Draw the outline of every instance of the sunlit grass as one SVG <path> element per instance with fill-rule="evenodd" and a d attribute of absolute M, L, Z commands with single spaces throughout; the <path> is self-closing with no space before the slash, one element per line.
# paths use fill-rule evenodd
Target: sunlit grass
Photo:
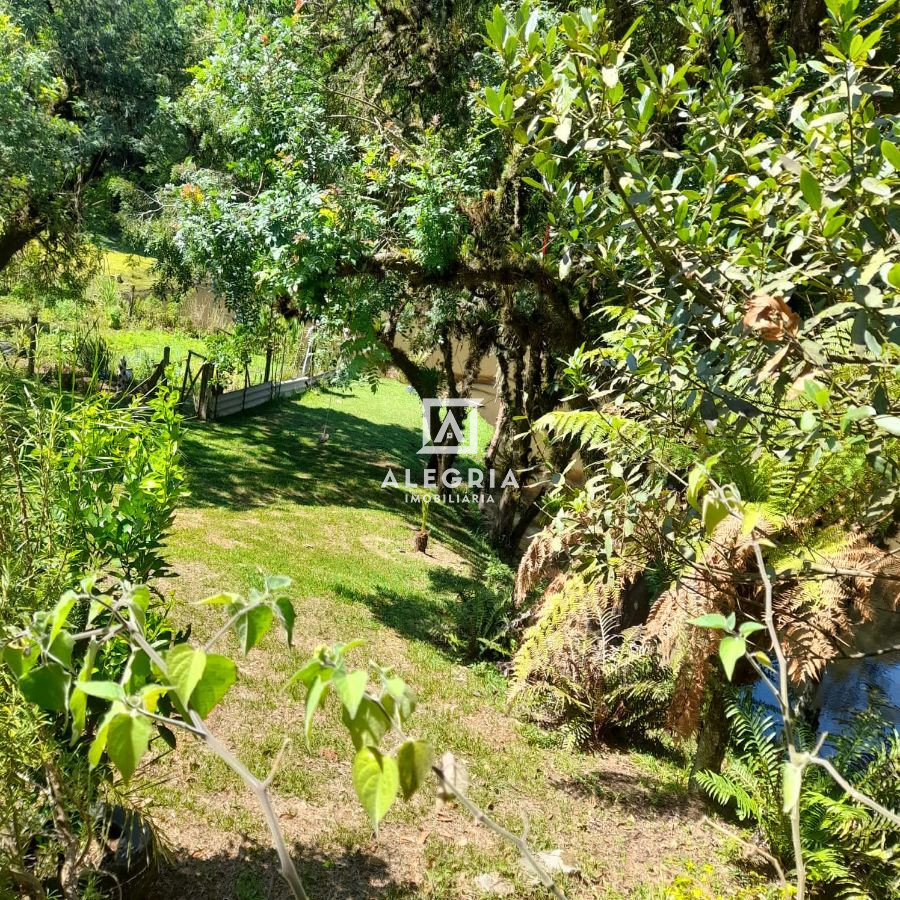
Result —
<path fill-rule="evenodd" d="M 183 443 L 191 490 L 169 541 L 169 555 L 179 576 L 166 584 L 181 624 L 192 623 L 194 640 L 206 639 L 220 623 L 221 610 L 190 603 L 222 590 L 246 591 L 266 574 L 286 574 L 293 579 L 291 594 L 297 613 L 294 648 L 273 632 L 240 666 L 241 680 L 210 721 L 258 775 L 265 775 L 286 738 L 291 742 L 273 786 L 281 804 L 305 803 L 306 816 L 326 818 L 305 841 L 303 855 L 332 861 L 370 846 L 371 833 L 352 791 L 349 769 L 353 746 L 332 705 L 319 712 L 308 749 L 303 731 L 303 697 L 287 681 L 318 644 L 360 638 L 367 643 L 354 654 L 358 666 L 372 660 L 394 667 L 416 691 L 420 706 L 408 724 L 410 733 L 465 760 L 471 773 L 471 795 L 505 826 L 519 832 L 527 818 L 531 845 L 542 851 L 564 846 L 578 858 L 588 884 L 599 885 L 629 846 L 604 834 L 601 840 L 615 848 L 616 858 L 599 859 L 590 851 L 603 821 L 611 831 L 626 813 L 604 808 L 594 757 L 528 738 L 506 709 L 506 680 L 492 664 L 461 665 L 444 638 L 459 599 L 442 573 L 451 568 L 459 581 L 477 580 L 489 557 L 475 510 L 462 506 L 435 506 L 428 556 L 413 551 L 411 537 L 419 523 L 420 507 L 405 502 L 403 489 L 381 489 L 387 467 L 421 472 L 421 409 L 418 398 L 397 382 L 383 381 L 374 394 L 365 387 L 323 390 L 257 410 L 254 414 L 187 429 Z M 485 845 L 441 837 L 438 816 L 451 816 L 457 836 L 468 835 L 472 826 L 460 812 L 439 812 L 427 792 L 390 810 L 373 853 L 390 852 L 403 828 L 422 828 L 422 844 L 411 851 L 424 872 L 421 895 L 449 898 L 461 897 L 460 884 L 485 871 L 495 871 L 515 885 L 515 897 L 534 896 L 511 849 L 488 837 Z M 226 833 L 236 827 L 265 843 L 265 830 L 253 805 L 241 805 L 242 789 L 231 774 L 196 747 L 188 749 L 190 778 L 177 777 L 155 789 L 155 796 L 177 812 Z M 651 762 L 635 773 L 635 788 L 644 793 L 643 778 L 653 779 Z M 666 770 L 659 789 L 668 794 L 675 776 Z M 483 449 L 491 434 L 482 421 L 478 443 Z M 239 656 L 230 636 L 222 644 L 223 651 Z"/>

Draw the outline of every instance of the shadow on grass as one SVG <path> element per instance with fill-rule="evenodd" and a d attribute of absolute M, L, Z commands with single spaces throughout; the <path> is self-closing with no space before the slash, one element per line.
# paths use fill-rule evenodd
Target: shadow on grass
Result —
<path fill-rule="evenodd" d="M 403 502 L 396 491 L 383 490 L 381 485 L 388 467 L 422 469 L 416 451 L 420 445 L 420 435 L 414 428 L 378 423 L 340 410 L 311 407 L 296 401 L 276 402 L 217 423 L 199 424 L 186 430 L 183 448 L 185 462 L 190 475 L 190 487 L 194 504 L 244 510 L 282 499 L 305 505 L 334 504 L 394 509 Z M 329 441 L 318 440 L 327 418 Z"/>
<path fill-rule="evenodd" d="M 426 596 L 416 593 L 402 593 L 377 584 L 372 591 L 365 592 L 339 584 L 335 589 L 335 595 L 343 601 L 361 603 L 369 609 L 377 619 L 403 636 L 410 639 L 433 644 L 446 651 L 441 635 L 448 620 L 443 606 L 435 596 Z"/>
<path fill-rule="evenodd" d="M 272 849 L 255 843 L 243 846 L 233 852 L 223 851 L 207 858 L 175 858 L 163 868 L 158 880 L 147 896 L 147 900 L 169 900 L 189 897 L 193 900 L 221 900 L 228 897 L 238 900 L 292 900 L 293 895 L 281 877 L 277 856 Z M 310 898 L 327 898 L 331 900 L 367 900 L 371 898 L 412 898 L 420 895 L 415 885 L 392 878 L 386 861 L 379 856 L 355 850 L 343 849 L 327 855 L 296 844 L 292 855 Z"/>
<path fill-rule="evenodd" d="M 482 585 L 478 575 L 468 575 L 457 570 L 438 566 L 428 571 L 430 591 L 427 596 L 413 592 L 402 593 L 382 585 L 375 585 L 373 589 L 365 592 L 345 585 L 336 585 L 335 596 L 346 602 L 360 603 L 368 608 L 378 620 L 405 638 L 431 643 L 451 660 L 460 661 L 460 653 L 452 649 L 447 637 L 448 629 L 452 629 L 459 616 L 458 605 L 463 603 Z"/>
<path fill-rule="evenodd" d="M 404 488 L 381 488 L 389 467 L 402 482 L 404 468 L 410 470 L 413 481 L 421 481 L 423 458 L 416 453 L 421 446 L 421 432 L 416 428 L 377 422 L 336 408 L 312 407 L 297 400 L 272 403 L 223 421 L 187 427 L 182 446 L 193 505 L 243 511 L 283 500 L 305 506 L 334 505 L 394 512 L 415 527 L 421 517 L 421 506 L 404 502 Z M 429 528 L 436 539 L 461 556 L 472 558 L 474 543 L 480 543 L 478 513 L 474 504 L 433 504 L 429 516 Z M 325 389 L 336 402 L 354 395 Z M 319 438 L 326 424 L 330 439 L 322 443 Z"/>
<path fill-rule="evenodd" d="M 573 777 L 557 778 L 552 781 L 554 787 L 573 796 L 616 806 L 637 818 L 656 819 L 669 816 L 679 818 L 683 817 L 698 818 L 704 814 L 704 806 L 700 800 L 688 793 L 686 786 L 676 782 L 618 770 L 600 770 Z"/>

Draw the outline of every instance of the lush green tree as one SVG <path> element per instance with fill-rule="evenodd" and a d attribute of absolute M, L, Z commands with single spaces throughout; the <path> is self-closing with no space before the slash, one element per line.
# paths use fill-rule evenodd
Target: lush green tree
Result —
<path fill-rule="evenodd" d="M 0 197 L 0 269 L 36 237 L 64 263 L 76 247 L 81 228 L 100 202 L 108 204 L 111 198 L 96 191 L 112 173 L 139 173 L 166 143 L 160 139 L 171 123 L 163 100 L 174 97 L 185 79 L 184 71 L 195 41 L 189 17 L 175 0 L 72 0 L 4 2 L 0 6 Z"/>
<path fill-rule="evenodd" d="M 480 52 L 470 36 L 485 8 L 477 5 L 364 7 L 339 3 L 314 15 L 284 2 L 221 15 L 212 55 L 198 68 L 179 105 L 182 122 L 196 134 L 199 147 L 163 200 L 174 229 L 164 232 L 159 251 L 180 278 L 208 275 L 242 320 L 252 323 L 275 310 L 350 327 L 360 371 L 391 361 L 423 396 L 461 390 L 449 365 L 426 368 L 421 359 L 462 337 L 472 346 L 470 374 L 486 351 L 497 355 L 504 406 L 496 459 L 524 471 L 535 464 L 533 444 L 514 440 L 524 418 L 535 422 L 563 399 L 565 377 L 559 362 L 583 344 L 603 343 L 604 388 L 647 414 L 657 409 L 673 441 L 685 442 L 686 407 L 697 422 L 764 432 L 773 452 L 793 451 L 803 434 L 827 450 L 849 407 L 867 409 L 852 426 L 870 437 L 869 458 L 878 467 L 889 420 L 889 359 L 874 359 L 852 384 L 841 374 L 825 387 L 837 398 L 820 429 L 783 431 L 774 412 L 798 376 L 827 362 L 850 366 L 895 338 L 891 156 L 897 146 L 887 113 L 891 83 L 877 69 L 892 38 L 887 7 L 867 22 L 854 6 L 837 12 L 804 43 L 793 37 L 787 8 L 767 6 L 772 55 L 785 48 L 786 63 L 767 67 L 768 81 L 759 89 L 746 18 L 716 2 L 697 2 L 645 5 L 646 18 L 631 26 L 629 3 L 567 14 L 554 4 L 530 5 L 512 16 L 492 11 L 486 39 L 494 54 Z M 510 489 L 501 504 L 499 531 L 513 548 L 538 507 Z M 551 467 L 561 468 L 576 439 L 559 431 L 549 450 Z M 811 52 L 825 35 L 828 57 L 800 62 L 790 46 Z M 833 349 L 842 322 L 852 323 L 853 350 Z M 650 362 L 663 346 L 667 366 Z M 615 363 L 620 381 L 606 379 Z M 765 394 L 780 372 L 775 395 Z M 412 354 L 397 338 L 412 339 Z"/>

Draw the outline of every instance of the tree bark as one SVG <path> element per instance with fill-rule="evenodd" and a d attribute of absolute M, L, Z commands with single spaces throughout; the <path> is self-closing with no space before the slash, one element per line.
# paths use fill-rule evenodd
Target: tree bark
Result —
<path fill-rule="evenodd" d="M 482 263 L 474 261 L 456 261 L 440 271 L 425 270 L 416 260 L 405 254 L 391 251 L 384 251 L 366 258 L 339 266 L 333 274 L 337 277 L 370 276 L 382 278 L 390 274 L 404 275 L 411 288 L 424 287 L 451 287 L 476 289 L 488 285 L 510 288 L 526 287 L 539 291 L 549 315 L 545 316 L 547 328 L 552 330 L 551 343 L 561 352 L 576 348 L 583 339 L 581 321 L 572 308 L 570 291 L 549 270 L 536 261 L 529 260 Z"/>
<path fill-rule="evenodd" d="M 800 57 L 810 56 L 819 50 L 821 42 L 821 23 L 826 15 L 826 10 L 824 0 L 793 0 L 788 27 L 788 43 Z"/>
<path fill-rule="evenodd" d="M 767 20 L 760 13 L 754 0 L 732 0 L 732 11 L 737 31 L 742 35 L 742 44 L 750 66 L 750 81 L 755 84 L 762 84 L 767 77 L 774 58 L 769 41 Z"/>
<path fill-rule="evenodd" d="M 725 686 L 719 674 L 714 674 L 709 685 L 709 698 L 697 738 L 697 748 L 690 774 L 689 787 L 692 793 L 701 794 L 701 789 L 694 779 L 697 773 L 707 770 L 719 772 L 725 757 L 730 733 L 730 724 L 726 715 L 725 702 Z"/>
<path fill-rule="evenodd" d="M 8 228 L 0 236 L 0 270 L 4 269 L 15 255 L 27 246 L 29 242 L 40 234 L 43 229 L 43 224 L 29 215 L 21 220 L 12 222 Z"/>

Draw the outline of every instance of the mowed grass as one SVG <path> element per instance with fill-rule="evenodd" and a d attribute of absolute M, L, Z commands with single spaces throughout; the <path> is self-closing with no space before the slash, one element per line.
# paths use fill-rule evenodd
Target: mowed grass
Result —
<path fill-rule="evenodd" d="M 131 254 L 108 248 L 102 251 L 101 272 L 109 277 L 120 277 L 125 285 L 133 285 L 138 291 L 150 289 L 155 281 L 152 269 L 155 260 L 138 254 Z"/>
<path fill-rule="evenodd" d="M 267 772 L 285 740 L 290 742 L 273 785 L 278 815 L 313 897 L 479 897 L 475 877 L 492 871 L 510 882 L 517 897 L 537 896 L 511 850 L 455 808 L 438 806 L 428 791 L 392 809 L 375 839 L 354 794 L 350 774 L 352 746 L 332 704 L 319 712 L 308 748 L 303 733 L 303 698 L 286 685 L 317 644 L 361 638 L 367 644 L 355 653 L 359 666 L 370 660 L 394 667 L 416 690 L 419 706 L 408 726 L 411 733 L 464 760 L 470 771 L 472 796 L 499 821 L 515 831 L 527 830 L 537 850 L 565 849 L 581 871 L 565 885 L 569 896 L 647 896 L 688 869 L 703 873 L 704 896 L 736 895 L 736 875 L 718 854 L 719 840 L 686 805 L 683 772 L 663 760 L 647 765 L 619 753 L 584 755 L 566 749 L 532 726 L 523 727 L 506 711 L 506 683 L 493 665 L 462 665 L 445 642 L 462 589 L 476 580 L 489 558 L 474 507 L 433 506 L 429 523 L 432 533 L 428 556 L 412 551 L 411 538 L 420 521 L 420 506 L 405 502 L 404 490 L 380 487 L 388 467 L 421 471 L 421 409 L 417 398 L 396 382 L 384 381 L 374 394 L 366 387 L 321 390 L 227 421 L 188 428 L 182 443 L 192 491 L 177 519 L 168 550 L 176 576 L 166 584 L 180 624 L 193 626 L 192 640 L 206 640 L 221 623 L 221 609 L 191 603 L 221 590 L 245 591 L 267 574 L 290 575 L 297 620 L 293 649 L 274 631 L 239 665 L 240 679 L 209 723 L 260 776 Z M 163 763 L 163 779 L 152 791 L 163 830 L 174 847 L 176 860 L 155 897 L 284 896 L 259 811 L 239 781 L 216 759 L 183 738 L 184 749 Z M 237 659 L 237 646 L 229 634 L 220 647 Z"/>

